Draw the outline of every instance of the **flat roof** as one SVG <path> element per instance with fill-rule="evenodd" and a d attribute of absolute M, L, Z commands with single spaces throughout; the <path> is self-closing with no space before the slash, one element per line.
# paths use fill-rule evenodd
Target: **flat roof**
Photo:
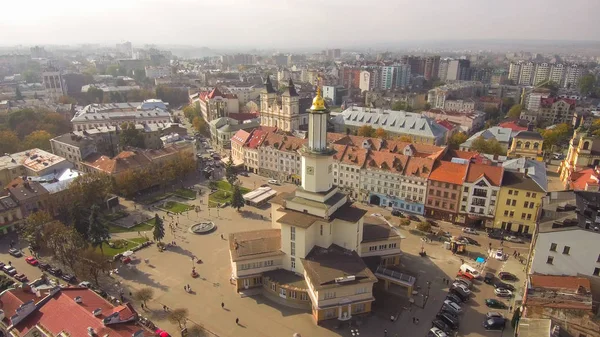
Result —
<path fill-rule="evenodd" d="M 550 319 L 542 319 L 524 318 L 519 319 L 518 332 L 518 337 L 547 337 L 551 335 L 552 323 Z"/>
<path fill-rule="evenodd" d="M 363 231 L 363 238 L 362 243 L 366 242 L 377 241 L 385 240 L 393 238 L 402 238 L 400 234 L 392 227 L 377 217 L 370 216 L 364 218 Z"/>

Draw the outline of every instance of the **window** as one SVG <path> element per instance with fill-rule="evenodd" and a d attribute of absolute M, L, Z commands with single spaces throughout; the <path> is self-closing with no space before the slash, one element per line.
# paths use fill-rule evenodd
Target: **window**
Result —
<path fill-rule="evenodd" d="M 320 225 L 320 235 L 323 236 L 323 225 Z"/>
<path fill-rule="evenodd" d="M 526 192 L 526 197 L 530 197 L 531 196 L 531 192 Z"/>
<path fill-rule="evenodd" d="M 537 193 L 536 195 L 536 193 L 532 193 L 531 197 L 534 198 L 536 198 Z"/>
<path fill-rule="evenodd" d="M 469 188 L 468 187 L 464 187 L 463 192 L 468 192 L 469 190 Z"/>
<path fill-rule="evenodd" d="M 569 255 L 570 251 L 570 247 L 569 246 L 565 246 L 563 249 L 563 254 L 568 255 Z"/>
<path fill-rule="evenodd" d="M 552 251 L 556 252 L 557 246 L 557 244 L 555 243 L 551 243 L 550 250 L 551 251 Z M 600 261 L 600 257 L 599 255 L 599 259 Z"/>
<path fill-rule="evenodd" d="M 296 233 L 295 228 L 293 225 L 290 229 L 290 231 L 291 241 L 295 241 L 295 235 Z"/>
<path fill-rule="evenodd" d="M 308 295 L 306 294 L 308 293 L 302 292 L 300 296 L 300 300 L 306 301 L 307 299 L 308 301 Z"/>
<path fill-rule="evenodd" d="M 362 294 L 367 292 L 367 287 L 360 287 L 362 288 L 357 288 L 356 291 L 355 295 L 356 294 Z"/>
<path fill-rule="evenodd" d="M 526 213 L 522 213 L 521 219 L 524 220 L 526 217 Z"/>
<path fill-rule="evenodd" d="M 284 298 L 288 296 L 286 296 L 287 294 L 286 289 L 284 288 L 280 288 L 280 296 Z"/>
<path fill-rule="evenodd" d="M 527 220 L 531 220 L 532 218 L 532 214 L 527 214 Z"/>
<path fill-rule="evenodd" d="M 290 255 L 295 256 L 295 242 L 291 242 L 291 248 Z"/>
<path fill-rule="evenodd" d="M 295 269 L 295 258 L 293 257 L 289 258 L 291 259 L 291 268 L 294 269 Z"/>
<path fill-rule="evenodd" d="M 528 208 L 529 204 L 528 200 L 527 202 L 526 200 L 524 203 L 524 208 Z"/>
<path fill-rule="evenodd" d="M 365 309 L 365 305 L 364 303 L 360 303 L 355 305 L 352 307 L 352 312 L 355 313 L 360 313 L 364 311 Z"/>
<path fill-rule="evenodd" d="M 510 211 L 509 215 L 511 218 L 514 217 L 514 211 Z"/>
<path fill-rule="evenodd" d="M 267 260 L 269 261 L 265 261 L 265 266 L 271 266 L 275 263 L 274 262 L 273 260 Z"/>
<path fill-rule="evenodd" d="M 593 274 L 595 276 L 600 276 L 600 268 L 595 268 Z"/>
<path fill-rule="evenodd" d="M 290 298 L 296 299 L 297 297 L 297 292 L 295 291 L 290 291 Z"/>
<path fill-rule="evenodd" d="M 336 293 L 334 292 L 326 292 L 324 295 L 324 299 L 332 299 L 336 297 Z"/>
<path fill-rule="evenodd" d="M 506 199 L 506 205 L 509 205 L 510 207 L 511 199 Z"/>
<path fill-rule="evenodd" d="M 518 196 L 518 192 L 519 193 L 516 189 L 514 192 L 514 196 Z"/>
<path fill-rule="evenodd" d="M 508 193 L 510 195 L 514 194 L 513 193 L 513 190 L 509 190 Z"/>
<path fill-rule="evenodd" d="M 551 264 L 552 266 L 554 257 L 550 256 L 547 257 L 547 262 L 545 263 L 550 264 Z"/>
<path fill-rule="evenodd" d="M 513 199 L 511 203 L 512 206 L 516 206 L 516 199 Z"/>
<path fill-rule="evenodd" d="M 534 203 L 532 202 L 530 202 L 529 207 L 531 209 L 533 209 L 534 205 Z"/>

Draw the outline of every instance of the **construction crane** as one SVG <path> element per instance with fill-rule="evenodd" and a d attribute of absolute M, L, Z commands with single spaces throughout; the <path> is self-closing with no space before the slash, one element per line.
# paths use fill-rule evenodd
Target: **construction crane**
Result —
<path fill-rule="evenodd" d="M 534 86 L 530 89 L 530 92 L 534 90 L 542 87 L 552 82 L 554 82 L 549 79 L 546 80 Z M 520 100 L 520 105 L 523 105 L 524 103 L 525 97 L 527 93 L 527 87 L 523 87 L 522 92 Z"/>

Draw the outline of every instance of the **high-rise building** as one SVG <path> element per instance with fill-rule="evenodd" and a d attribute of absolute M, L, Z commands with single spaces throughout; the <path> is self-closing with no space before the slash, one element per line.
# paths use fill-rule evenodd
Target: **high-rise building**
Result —
<path fill-rule="evenodd" d="M 35 46 L 30 48 L 31 58 L 46 58 L 47 56 L 47 54 L 43 46 Z"/>
<path fill-rule="evenodd" d="M 558 64 L 553 64 L 551 67 L 549 78 L 550 81 L 555 83 L 559 85 L 559 86 L 563 85 L 564 78 L 565 74 L 565 69 L 566 71 L 564 64 L 560 63 Z"/>
<path fill-rule="evenodd" d="M 574 64 L 567 67 L 565 75 L 564 86 L 566 88 L 576 88 L 582 75 L 582 68 L 576 64 Z"/>
<path fill-rule="evenodd" d="M 521 63 L 517 63 L 511 62 L 509 68 L 508 80 L 512 81 L 513 84 L 518 84 L 519 82 L 520 75 L 521 69 Z"/>
<path fill-rule="evenodd" d="M 439 69 L 440 63 L 440 56 L 429 56 L 424 59 L 424 66 L 423 75 L 426 80 L 431 80 L 437 78 L 438 78 Z"/>
<path fill-rule="evenodd" d="M 394 86 L 394 76 L 395 68 L 396 67 L 392 66 L 381 67 L 381 89 L 387 90 L 391 90 Z"/>
<path fill-rule="evenodd" d="M 465 59 L 461 59 L 457 60 L 451 60 L 448 65 L 446 79 L 448 81 L 462 81 L 469 80 L 470 70 L 470 61 Z"/>
<path fill-rule="evenodd" d="M 534 77 L 535 69 L 535 64 L 532 62 L 529 62 L 521 64 L 521 66 L 518 84 L 521 85 L 531 85 Z"/>
<path fill-rule="evenodd" d="M 551 67 L 549 63 L 538 63 L 535 68 L 535 72 L 533 81 L 533 85 L 535 86 L 544 82 L 548 80 L 549 79 L 550 71 Z"/>
<path fill-rule="evenodd" d="M 410 64 L 402 64 L 400 65 L 394 66 L 395 68 L 395 73 L 394 71 L 395 79 L 395 87 L 398 88 L 404 88 L 409 86 L 410 85 L 411 73 L 411 69 L 412 69 Z"/>
<path fill-rule="evenodd" d="M 400 64 L 405 64 L 410 65 L 411 71 L 412 74 L 417 75 L 424 75 L 424 69 L 425 59 L 422 59 L 421 57 L 409 55 L 403 55 L 400 60 Z"/>
<path fill-rule="evenodd" d="M 438 75 L 438 79 L 443 82 L 446 81 L 447 77 L 449 64 L 450 60 L 449 59 L 445 59 L 445 60 L 440 61 Z"/>
<path fill-rule="evenodd" d="M 43 72 L 42 76 L 44 87 L 45 87 L 46 97 L 54 101 L 58 100 L 62 96 L 64 96 L 67 90 L 60 70 L 53 70 L 55 69 Z"/>

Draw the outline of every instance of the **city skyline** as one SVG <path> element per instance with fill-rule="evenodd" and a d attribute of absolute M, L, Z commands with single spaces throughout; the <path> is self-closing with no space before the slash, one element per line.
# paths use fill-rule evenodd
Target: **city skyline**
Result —
<path fill-rule="evenodd" d="M 2 45 L 99 43 L 106 44 L 130 41 L 140 44 L 172 44 L 218 48 L 224 47 L 293 48 L 313 47 L 318 48 L 439 40 L 554 40 L 595 41 L 599 32 L 591 16 L 570 17 L 565 20 L 564 7 L 557 1 L 528 0 L 526 4 L 513 0 L 490 3 L 483 3 L 473 0 L 460 0 L 452 2 L 427 1 L 423 2 L 380 0 L 361 3 L 350 3 L 334 0 L 325 3 L 309 0 L 301 3 L 266 0 L 244 3 L 232 0 L 199 3 L 189 0 L 160 1 L 156 0 L 106 0 L 100 6 L 69 0 L 61 1 L 61 6 L 37 0 L 28 3 L 16 2 L 5 4 L 10 15 L 0 25 L 5 34 Z M 569 10 L 574 13 L 600 11 L 600 3 L 592 3 L 582 0 L 574 0 L 569 3 Z M 562 25 L 548 25 L 548 22 L 562 22 Z"/>

